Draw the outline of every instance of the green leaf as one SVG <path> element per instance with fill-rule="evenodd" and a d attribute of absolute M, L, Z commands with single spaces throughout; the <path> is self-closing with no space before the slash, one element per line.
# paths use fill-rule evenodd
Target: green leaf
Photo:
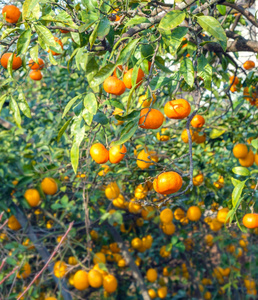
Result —
<path fill-rule="evenodd" d="M 70 153 L 71 161 L 73 169 L 75 174 L 77 173 L 78 164 L 79 160 L 79 145 L 77 143 L 73 143 Z"/>
<path fill-rule="evenodd" d="M 13 52 L 12 54 L 8 60 L 7 69 L 9 75 L 13 78 L 13 71 L 12 67 L 14 54 Z"/>
<path fill-rule="evenodd" d="M 212 131 L 210 133 L 210 137 L 211 139 L 215 139 L 217 138 L 226 132 L 226 129 L 212 129 Z"/>
<path fill-rule="evenodd" d="M 212 17 L 208 16 L 198 16 L 197 19 L 197 21 L 201 27 L 219 41 L 223 42 L 222 46 L 223 46 L 224 51 L 226 51 L 227 45 L 227 37 L 224 30 L 220 24 L 219 21 Z"/>
<path fill-rule="evenodd" d="M 258 150 L 258 138 L 256 139 L 251 141 L 252 146 L 257 150 Z"/>
<path fill-rule="evenodd" d="M 12 33 L 18 30 L 20 28 L 14 27 L 16 28 L 7 28 L 7 29 L 3 31 L 1 38 L 1 40 L 5 38 L 11 34 Z"/>
<path fill-rule="evenodd" d="M 92 93 L 89 93 L 85 96 L 84 101 L 84 106 L 91 114 L 95 115 L 97 111 L 98 107 L 98 103 L 94 93 L 90 92 Z"/>
<path fill-rule="evenodd" d="M 247 168 L 243 167 L 234 167 L 232 170 L 235 174 L 243 176 L 249 176 L 250 174 L 250 172 Z"/>
<path fill-rule="evenodd" d="M 143 17 L 136 15 L 125 24 L 124 27 L 125 28 L 129 26 L 134 25 L 145 23 L 149 23 L 151 22 L 147 19 L 149 18 Z"/>
<path fill-rule="evenodd" d="M 209 64 L 207 59 L 206 59 L 204 55 L 201 55 L 197 60 L 197 75 L 202 78 L 203 78 L 205 85 L 206 88 L 210 88 L 211 84 L 212 76 L 212 68 L 210 64 Z"/>
<path fill-rule="evenodd" d="M 169 48 L 170 53 L 173 55 L 175 54 L 181 44 L 184 37 L 187 33 L 188 32 L 188 28 L 184 27 L 177 27 L 171 32 L 170 30 L 162 31 L 161 30 L 162 38 L 162 39 Z"/>
<path fill-rule="evenodd" d="M 93 116 L 94 116 L 91 112 L 86 109 L 84 109 L 82 113 L 82 116 L 87 125 L 88 125 L 90 126 L 93 120 Z"/>
<path fill-rule="evenodd" d="M 19 56 L 21 54 L 25 54 L 30 43 L 31 37 L 31 30 L 30 28 L 24 31 L 23 32 L 18 39 L 17 44 L 17 56 Z"/>
<path fill-rule="evenodd" d="M 83 121 L 81 117 L 75 119 L 71 128 L 71 132 L 74 137 L 73 143 L 72 146 L 70 153 L 72 166 L 75 173 L 77 172 L 78 165 L 79 161 L 79 148 L 82 141 L 84 137 L 85 131 L 85 126 Z"/>
<path fill-rule="evenodd" d="M 186 58 L 182 60 L 180 66 L 180 72 L 182 73 L 183 77 L 188 85 L 191 87 L 193 86 L 194 80 L 194 69 L 192 61 L 188 58 Z"/>
<path fill-rule="evenodd" d="M 70 32 L 71 36 L 73 40 L 77 45 L 81 46 L 81 41 L 80 34 L 77 32 Z"/>
<path fill-rule="evenodd" d="M 49 29 L 42 25 L 35 25 L 35 29 L 38 35 L 38 36 L 44 44 L 45 46 L 49 46 L 50 49 L 58 53 L 62 53 L 62 49 L 60 45 L 55 41 L 54 37 Z"/>
<path fill-rule="evenodd" d="M 4 103 L 5 103 L 7 96 L 8 95 L 4 94 L 0 96 L 0 114 L 2 109 Z"/>
<path fill-rule="evenodd" d="M 124 65 L 128 61 L 131 56 L 132 52 L 135 50 L 136 46 L 138 43 L 140 39 L 140 38 L 136 39 L 131 40 L 121 52 L 118 59 L 116 63 L 116 65 Z"/>
<path fill-rule="evenodd" d="M 19 92 L 18 100 L 19 100 L 18 104 L 20 109 L 26 117 L 31 118 L 31 114 L 29 105 L 28 104 L 22 91 L 21 89 Z"/>
<path fill-rule="evenodd" d="M 120 109 L 125 110 L 123 105 L 119 100 L 113 99 L 108 99 L 102 104 L 107 105 L 113 106 Z"/>
<path fill-rule="evenodd" d="M 38 44 L 37 44 L 32 48 L 30 50 L 30 56 L 34 62 L 38 63 Z"/>
<path fill-rule="evenodd" d="M 238 203 L 240 198 L 242 194 L 242 192 L 245 186 L 245 184 L 247 180 L 246 180 L 244 181 L 243 181 L 236 185 L 232 193 L 232 201 L 233 207 L 239 206 L 240 203 Z"/>
<path fill-rule="evenodd" d="M 25 0 L 23 4 L 22 11 L 23 20 L 27 19 L 30 15 L 32 11 L 35 7 L 38 4 L 39 0 Z"/>
<path fill-rule="evenodd" d="M 224 5 L 216 5 L 216 7 L 220 13 L 221 15 L 225 15 L 226 13 L 226 6 Z"/>
<path fill-rule="evenodd" d="M 60 130 L 57 137 L 57 142 L 59 142 L 62 136 L 70 123 L 72 119 L 73 118 L 71 118 L 67 120 Z"/>
<path fill-rule="evenodd" d="M 99 112 L 93 116 L 93 121 L 101 124 L 104 125 L 108 124 L 108 119 L 105 115 L 104 113 L 100 112 Z"/>
<path fill-rule="evenodd" d="M 81 95 L 77 95 L 77 96 L 71 99 L 67 104 L 65 108 L 63 113 L 62 118 L 64 118 L 64 117 L 71 108 L 76 101 L 81 98 Z"/>
<path fill-rule="evenodd" d="M 107 17 L 103 17 L 105 18 L 101 19 L 99 25 L 97 29 L 97 35 L 99 39 L 103 39 L 106 35 L 107 36 L 110 30 L 110 22 L 108 18 Z"/>
<path fill-rule="evenodd" d="M 185 18 L 185 12 L 183 11 L 178 10 L 174 10 L 169 12 L 161 19 L 158 29 L 161 30 L 171 30 L 175 28 L 183 22 Z"/>
<path fill-rule="evenodd" d="M 10 104 L 9 105 L 10 109 L 13 113 L 14 119 L 18 127 L 22 127 L 20 126 L 21 124 L 21 120 L 20 111 L 17 103 L 13 97 L 11 96 L 10 100 Z"/>
<path fill-rule="evenodd" d="M 105 79 L 109 77 L 113 73 L 115 69 L 115 65 L 110 63 L 111 64 L 107 64 L 98 71 L 94 76 L 91 82 L 90 81 L 90 86 L 93 87 L 99 86 L 100 84 L 104 82 Z"/>
<path fill-rule="evenodd" d="M 97 23 L 89 38 L 90 48 L 91 49 L 93 45 L 94 44 L 97 37 L 98 31 L 99 23 Z"/>
<path fill-rule="evenodd" d="M 124 116 L 122 116 L 116 115 L 115 117 L 116 119 L 121 121 L 132 120 L 136 118 L 139 118 L 140 115 L 140 111 L 134 110 L 129 114 Z"/>
<path fill-rule="evenodd" d="M 240 183 L 241 181 L 236 179 L 232 177 L 231 176 L 232 185 L 233 183 L 234 187 Z"/>
<path fill-rule="evenodd" d="M 136 131 L 138 127 L 138 122 L 132 121 L 130 121 L 125 127 L 123 131 L 123 133 L 121 133 L 121 136 L 119 140 L 115 142 L 112 142 L 112 146 L 117 146 L 122 144 L 129 140 L 134 134 Z"/>

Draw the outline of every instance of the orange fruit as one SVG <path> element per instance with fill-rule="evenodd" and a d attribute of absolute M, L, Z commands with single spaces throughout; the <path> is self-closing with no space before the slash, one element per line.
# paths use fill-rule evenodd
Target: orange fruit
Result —
<path fill-rule="evenodd" d="M 63 50 L 63 46 L 62 42 L 59 38 L 55 37 L 54 38 L 56 43 L 58 43 L 61 47 L 62 51 Z M 52 55 L 55 56 L 59 55 L 62 53 L 58 53 L 50 49 L 49 48 L 48 53 L 51 51 Z"/>
<path fill-rule="evenodd" d="M 171 119 L 181 119 L 185 118 L 189 115 L 191 111 L 191 107 L 188 101 L 187 101 L 183 99 L 176 99 L 178 100 L 173 100 L 166 103 L 164 107 L 164 112 L 167 117 Z"/>
<path fill-rule="evenodd" d="M 31 70 L 42 70 L 44 68 L 45 64 L 44 60 L 40 58 L 38 58 L 38 63 L 35 63 L 31 58 L 29 61 L 29 66 Z"/>
<path fill-rule="evenodd" d="M 229 217 L 227 220 L 227 215 L 229 211 L 229 209 L 227 208 L 223 208 L 219 210 L 217 214 L 217 220 L 222 223 L 229 223 Z"/>
<path fill-rule="evenodd" d="M 177 208 L 174 212 L 174 216 L 176 220 L 180 220 L 185 217 L 185 213 L 183 209 L 179 208 Z"/>
<path fill-rule="evenodd" d="M 248 228 L 252 229 L 254 228 L 258 228 L 258 214 L 254 213 L 251 213 L 244 215 L 243 220 L 243 225 Z"/>
<path fill-rule="evenodd" d="M 239 80 L 237 76 L 235 77 L 233 74 L 230 78 L 230 84 L 236 85 L 239 84 Z"/>
<path fill-rule="evenodd" d="M 196 186 L 200 186 L 202 183 L 204 179 L 204 177 L 202 173 L 201 173 L 197 175 L 193 178 L 193 185 Z"/>
<path fill-rule="evenodd" d="M 164 119 L 164 116 L 163 115 L 159 110 L 151 108 L 152 109 L 147 108 L 143 108 L 140 113 L 140 118 L 138 123 L 141 128 L 150 129 L 156 129 L 160 127 L 163 123 Z"/>
<path fill-rule="evenodd" d="M 203 127 L 203 126 L 205 123 L 205 119 L 200 115 L 195 115 L 192 120 L 191 123 L 191 125 L 195 128 L 199 128 Z"/>
<path fill-rule="evenodd" d="M 240 144 L 242 143 L 235 145 L 233 149 L 233 155 L 237 158 L 244 158 L 246 157 L 248 153 L 248 149 L 246 145 L 244 144 Z"/>
<path fill-rule="evenodd" d="M 22 267 L 20 271 L 17 275 L 17 278 L 21 278 L 25 279 L 29 277 L 31 273 L 31 267 L 29 263 L 27 262 L 26 262 L 23 267 Z"/>
<path fill-rule="evenodd" d="M 2 12 L 3 15 L 6 21 L 6 22 L 14 24 L 15 23 L 19 20 L 21 13 L 19 9 L 16 6 L 12 5 L 7 5 L 3 7 Z"/>
<path fill-rule="evenodd" d="M 74 256 L 70 256 L 68 259 L 68 264 L 70 265 L 74 265 L 78 264 L 78 261 L 77 260 Z"/>
<path fill-rule="evenodd" d="M 145 149 L 143 149 L 137 156 L 137 160 L 136 162 L 138 167 L 143 170 L 149 168 L 153 163 L 153 161 L 156 162 L 158 161 L 158 158 L 155 151 L 148 151 L 147 147 L 145 152 Z"/>
<path fill-rule="evenodd" d="M 150 282 L 155 282 L 157 279 L 158 275 L 156 270 L 152 268 L 150 270 L 149 268 L 146 274 L 147 280 Z"/>
<path fill-rule="evenodd" d="M 208 291 L 206 291 L 204 295 L 204 299 L 207 300 L 211 299 L 212 297 L 211 293 Z"/>
<path fill-rule="evenodd" d="M 174 193 L 178 191 L 182 186 L 182 182 L 183 184 L 182 178 L 178 173 L 171 171 L 169 172 L 165 172 L 159 175 L 158 176 L 158 177 L 154 179 L 153 183 L 153 187 L 155 191 L 161 194 L 166 194 L 166 195 Z"/>
<path fill-rule="evenodd" d="M 161 286 L 163 287 L 159 287 L 157 291 L 158 296 L 161 300 L 162 299 L 166 298 L 167 294 L 167 287 L 165 286 Z"/>
<path fill-rule="evenodd" d="M 97 144 L 92 145 L 90 150 L 90 154 L 92 158 L 95 162 L 99 164 L 103 164 L 107 162 L 109 159 L 109 152 L 105 147 L 105 146 L 100 143 L 95 143 Z"/>
<path fill-rule="evenodd" d="M 215 232 L 219 231 L 221 228 L 223 224 L 223 223 L 220 222 L 216 219 L 218 218 L 214 218 L 214 220 L 213 218 L 209 224 L 211 230 Z"/>
<path fill-rule="evenodd" d="M 53 297 L 49 297 L 45 298 L 45 300 L 57 300 L 57 298 Z M 40 297 L 40 299 L 41 299 L 41 298 Z"/>
<path fill-rule="evenodd" d="M 69 30 L 60 29 L 60 32 L 66 34 L 70 32 Z"/>
<path fill-rule="evenodd" d="M 40 70 L 34 70 L 32 71 L 31 71 L 29 75 L 32 80 L 36 81 L 40 81 L 43 77 L 43 76 Z"/>
<path fill-rule="evenodd" d="M 144 220 L 149 220 L 153 218 L 155 214 L 154 213 L 154 207 L 150 206 L 144 206 L 141 212 L 141 215 Z"/>
<path fill-rule="evenodd" d="M 253 165 L 255 157 L 253 151 L 251 150 L 250 149 L 246 157 L 242 158 L 239 158 L 239 163 L 242 165 L 240 166 L 247 167 L 251 167 Z"/>
<path fill-rule="evenodd" d="M 94 288 L 100 288 L 102 286 L 103 280 L 101 273 L 94 269 L 93 269 L 89 271 L 88 276 L 88 281 L 90 286 Z"/>
<path fill-rule="evenodd" d="M 230 91 L 233 93 L 237 91 L 237 89 L 236 85 L 232 85 L 230 88 Z"/>
<path fill-rule="evenodd" d="M 175 231 L 176 228 L 174 224 L 171 222 L 172 223 L 167 223 L 163 224 L 161 228 L 162 228 L 163 233 L 167 235 L 172 235 Z"/>
<path fill-rule="evenodd" d="M 57 261 L 54 265 L 53 271 L 55 276 L 58 278 L 60 278 L 64 277 L 67 272 L 67 266 L 65 262 L 61 261 Z"/>
<path fill-rule="evenodd" d="M 188 208 L 187 213 L 187 218 L 192 221 L 198 221 L 201 217 L 201 211 L 199 207 L 197 206 L 192 206 Z"/>
<path fill-rule="evenodd" d="M 112 14 L 115 15 L 115 19 L 114 22 L 118 22 L 121 18 L 118 14 L 117 16 L 117 12 L 120 10 L 118 9 L 116 9 L 112 11 Z"/>
<path fill-rule="evenodd" d="M 123 81 L 126 87 L 126 88 L 131 89 L 132 87 L 132 78 L 133 68 L 131 69 L 124 74 Z M 142 84 L 144 76 L 144 72 L 139 68 L 137 76 L 136 83 L 137 87 L 138 87 Z"/>
<path fill-rule="evenodd" d="M 173 213 L 171 209 L 167 208 L 165 208 L 162 212 L 161 210 L 160 217 L 160 221 L 163 223 L 171 223 L 173 219 Z"/>
<path fill-rule="evenodd" d="M 105 194 L 108 199 L 111 200 L 118 198 L 120 194 L 120 190 L 116 182 L 112 182 L 108 184 L 105 189 Z"/>
<path fill-rule="evenodd" d="M 255 154 L 254 156 L 254 160 L 257 166 L 258 164 L 258 154 Z"/>
<path fill-rule="evenodd" d="M 105 276 L 104 275 L 103 284 L 104 290 L 108 292 L 109 293 L 114 293 L 117 289 L 117 284 L 118 286 L 117 280 L 114 275 L 109 274 Z"/>
<path fill-rule="evenodd" d="M 207 234 L 209 235 L 206 235 L 204 239 L 206 244 L 208 245 L 206 246 L 212 247 L 213 243 L 213 236 L 211 234 Z"/>
<path fill-rule="evenodd" d="M 157 139 L 160 141 L 168 141 L 170 138 L 170 136 L 168 132 L 167 134 L 168 128 L 161 128 L 160 132 L 157 133 Z"/>
<path fill-rule="evenodd" d="M 131 242 L 131 245 L 133 249 L 138 249 L 142 247 L 142 240 L 139 238 L 138 237 L 134 238 Z"/>
<path fill-rule="evenodd" d="M 78 270 L 74 275 L 74 279 L 73 277 L 74 284 L 73 284 L 75 288 L 82 291 L 83 290 L 87 289 L 89 287 L 88 274 L 87 272 L 83 270 Z"/>
<path fill-rule="evenodd" d="M 109 153 L 109 161 L 114 164 L 118 163 L 124 158 L 126 151 L 127 153 L 127 147 L 126 149 L 125 145 L 117 145 L 119 146 L 114 146 L 110 148 Z"/>
<path fill-rule="evenodd" d="M 157 294 L 155 290 L 153 289 L 149 289 L 148 292 L 149 296 L 151 299 L 155 299 L 157 296 Z"/>
<path fill-rule="evenodd" d="M 106 258 L 104 253 L 98 252 L 94 254 L 93 262 L 94 264 L 103 263 L 105 264 L 106 262 Z"/>
<path fill-rule="evenodd" d="M 24 196 L 28 203 L 31 207 L 34 207 L 38 206 L 38 205 L 40 201 L 40 196 L 39 192 L 35 189 L 27 189 L 24 195 Z"/>
<path fill-rule="evenodd" d="M 254 68 L 255 67 L 255 63 L 253 61 L 249 60 L 247 61 L 243 64 L 243 68 L 246 70 L 249 70 Z"/>
<path fill-rule="evenodd" d="M 126 88 L 126 87 L 123 81 L 119 80 L 118 78 L 114 76 L 111 76 L 104 80 L 103 87 L 106 92 L 113 95 L 121 95 L 125 92 Z"/>
<path fill-rule="evenodd" d="M 139 97 L 139 102 L 141 105 L 141 106 L 145 108 L 150 106 L 151 104 L 153 105 L 156 101 L 156 96 L 153 92 L 152 97 L 150 96 L 151 97 L 147 98 L 147 92 L 146 94 Z"/>
<path fill-rule="evenodd" d="M 10 229 L 16 231 L 20 229 L 21 227 L 21 225 L 14 215 L 13 215 L 8 219 L 8 223 L 7 224 Z"/>
<path fill-rule="evenodd" d="M 48 195 L 54 195 L 58 190 L 58 186 L 56 182 L 53 178 L 49 177 L 47 177 L 43 179 L 41 183 L 41 187 L 44 193 Z"/>
<path fill-rule="evenodd" d="M 16 56 L 16 54 L 14 54 L 13 59 L 12 65 L 12 69 L 15 70 L 19 69 L 22 65 L 22 61 L 21 58 Z M 11 57 L 12 53 L 6 53 L 2 55 L 1 60 L 1 65 L 6 69 L 7 69 L 8 63 L 9 58 Z"/>
<path fill-rule="evenodd" d="M 206 134 L 205 133 L 202 135 L 201 136 L 197 133 L 195 133 L 194 136 L 194 141 L 198 144 L 204 143 L 206 140 Z"/>
<path fill-rule="evenodd" d="M 188 137 L 187 129 L 185 129 L 182 131 L 181 138 L 184 143 L 188 143 L 189 142 Z M 192 141 L 192 142 L 195 141 L 195 133 L 193 133 L 193 132 L 190 128 L 190 133 Z"/>

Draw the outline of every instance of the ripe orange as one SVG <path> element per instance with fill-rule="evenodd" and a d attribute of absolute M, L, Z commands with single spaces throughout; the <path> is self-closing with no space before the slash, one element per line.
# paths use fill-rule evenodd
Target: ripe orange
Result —
<path fill-rule="evenodd" d="M 53 297 L 49 297 L 45 298 L 45 300 L 57 300 L 57 298 Z M 40 297 L 39 299 L 41 299 Z"/>
<path fill-rule="evenodd" d="M 198 221 L 201 217 L 201 211 L 199 207 L 197 206 L 191 206 L 187 211 L 187 218 L 192 221 Z"/>
<path fill-rule="evenodd" d="M 209 235 L 206 235 L 204 239 L 206 244 L 208 245 L 206 246 L 212 247 L 213 245 L 213 236 L 211 234 L 207 234 Z"/>
<path fill-rule="evenodd" d="M 54 265 L 53 271 L 55 276 L 58 278 L 60 278 L 64 277 L 67 272 L 67 266 L 65 262 L 61 261 L 57 261 Z"/>
<path fill-rule="evenodd" d="M 131 242 L 131 245 L 133 249 L 138 249 L 142 247 L 142 240 L 139 238 L 138 237 L 134 238 Z"/>
<path fill-rule="evenodd" d="M 147 92 L 146 94 L 139 97 L 139 100 L 138 100 L 141 105 L 141 106 L 145 108 L 150 106 L 151 104 L 153 105 L 156 101 L 156 96 L 153 92 L 152 97 L 150 96 L 151 97 L 147 98 Z"/>
<path fill-rule="evenodd" d="M 38 205 L 40 201 L 40 196 L 39 192 L 35 189 L 27 189 L 24 195 L 24 196 L 28 203 L 31 207 L 34 207 L 38 206 Z"/>
<path fill-rule="evenodd" d="M 144 220 L 148 220 L 152 219 L 155 215 L 154 210 L 155 212 L 154 207 L 150 206 L 147 206 L 143 207 L 143 208 L 141 212 L 141 215 Z"/>
<path fill-rule="evenodd" d="M 254 156 L 254 160 L 257 166 L 258 166 L 258 154 L 255 154 Z"/>
<path fill-rule="evenodd" d="M 201 136 L 197 133 L 195 133 L 194 136 L 194 141 L 198 144 L 204 143 L 206 140 L 206 134 L 205 133 L 202 135 Z"/>
<path fill-rule="evenodd" d="M 250 214 L 246 214 L 243 218 L 243 225 L 248 228 L 252 229 L 254 228 L 258 228 L 258 214 L 254 213 L 248 213 Z"/>
<path fill-rule="evenodd" d="M 152 163 L 153 161 L 156 162 L 158 161 L 158 158 L 155 151 L 148 151 L 147 147 L 145 152 L 145 149 L 143 149 L 137 156 L 137 160 L 136 162 L 138 167 L 142 169 L 143 170 L 148 168 L 154 163 Z"/>
<path fill-rule="evenodd" d="M 167 294 L 167 287 L 165 286 L 161 286 L 163 287 L 159 287 L 157 291 L 158 296 L 161 300 L 162 299 L 166 298 Z"/>
<path fill-rule="evenodd" d="M 191 111 L 191 107 L 188 101 L 187 101 L 183 99 L 176 99 L 178 100 L 173 100 L 166 103 L 164 107 L 164 112 L 167 117 L 171 119 L 181 119 L 185 118 L 189 115 Z"/>
<path fill-rule="evenodd" d="M 15 70 L 19 69 L 22 65 L 22 61 L 21 58 L 16 56 L 16 54 L 14 54 L 13 58 L 12 69 Z M 6 53 L 2 55 L 1 60 L 1 65 L 6 69 L 7 69 L 8 63 L 9 58 L 11 57 L 12 53 Z"/>
<path fill-rule="evenodd" d="M 138 123 L 141 128 L 150 129 L 156 129 L 160 127 L 163 123 L 164 119 L 164 116 L 163 115 L 159 110 L 151 108 L 152 109 L 147 108 L 143 108 L 140 113 L 140 118 Z"/>
<path fill-rule="evenodd" d="M 126 88 L 126 87 L 123 81 L 119 80 L 118 78 L 114 76 L 111 76 L 104 80 L 103 87 L 106 92 L 113 95 L 121 95 L 125 92 Z"/>
<path fill-rule="evenodd" d="M 176 220 L 180 220 L 185 217 L 185 213 L 183 209 L 179 208 L 177 208 L 174 212 L 174 216 Z"/>
<path fill-rule="evenodd" d="M 148 292 L 149 296 L 151 299 L 155 299 L 157 296 L 157 294 L 155 290 L 153 289 L 149 289 Z"/>
<path fill-rule="evenodd" d="M 158 177 L 154 179 L 153 183 L 153 187 L 155 191 L 161 194 L 165 194 L 168 195 L 177 192 L 182 186 L 182 182 L 183 184 L 182 178 L 178 173 L 171 171 L 169 172 L 165 172 L 159 175 L 158 176 Z"/>
<path fill-rule="evenodd" d="M 255 67 L 255 63 L 253 61 L 249 60 L 247 61 L 243 64 L 243 68 L 246 70 L 249 70 L 254 68 Z"/>
<path fill-rule="evenodd" d="M 29 263 L 27 261 L 23 266 L 20 271 L 17 275 L 17 278 L 21 278 L 25 279 L 29 277 L 31 273 L 31 267 Z"/>
<path fill-rule="evenodd" d="M 234 146 L 233 151 L 233 155 L 237 158 L 244 158 L 246 157 L 248 153 L 248 149 L 246 145 L 244 144 L 238 144 Z"/>
<path fill-rule="evenodd" d="M 242 158 L 239 158 L 239 163 L 242 165 L 240 166 L 247 167 L 251 167 L 253 165 L 255 157 L 253 151 L 250 149 L 246 157 Z"/>
<path fill-rule="evenodd" d="M 45 64 L 44 60 L 40 58 L 38 58 L 38 63 L 35 63 L 31 58 L 29 61 L 29 66 L 31 70 L 42 70 L 44 68 Z"/>
<path fill-rule="evenodd" d="M 40 81 L 43 77 L 43 76 L 40 70 L 34 70 L 32 71 L 31 71 L 29 75 L 32 80 L 36 81 Z"/>
<path fill-rule="evenodd" d="M 124 157 L 127 151 L 127 149 L 124 144 L 123 146 L 118 145 L 118 146 L 111 147 L 109 151 L 109 161 L 114 164 L 119 163 Z"/>
<path fill-rule="evenodd" d="M 80 270 L 76 272 L 73 279 L 74 281 L 74 287 L 77 289 L 82 291 L 83 290 L 87 289 L 89 287 L 88 274 L 87 272 L 83 270 Z"/>
<path fill-rule="evenodd" d="M 160 132 L 157 133 L 157 139 L 160 141 L 168 141 L 170 138 L 170 136 L 168 132 L 167 134 L 168 128 L 161 128 Z"/>
<path fill-rule="evenodd" d="M 205 123 L 205 119 L 200 115 L 195 115 L 192 120 L 191 123 L 191 125 L 195 128 L 199 128 L 203 127 L 203 126 Z"/>
<path fill-rule="evenodd" d="M 182 131 L 181 138 L 184 143 L 188 143 L 189 142 L 188 137 L 187 129 L 185 129 Z M 195 134 L 190 128 L 190 133 L 192 141 L 192 142 L 195 141 Z"/>
<path fill-rule="evenodd" d="M 202 173 L 199 174 L 193 178 L 193 185 L 196 186 L 200 186 L 202 183 L 204 179 L 204 177 Z"/>
<path fill-rule="evenodd" d="M 230 78 L 230 84 L 236 85 L 239 84 L 239 80 L 237 76 L 235 78 L 233 74 Z"/>
<path fill-rule="evenodd" d="M 120 194 L 120 190 L 116 182 L 112 182 L 108 184 L 105 189 L 105 194 L 108 199 L 111 200 L 118 198 Z"/>
<path fill-rule="evenodd" d="M 114 275 L 109 274 L 105 276 L 104 277 L 103 284 L 104 290 L 108 292 L 108 293 L 112 293 L 116 291 L 117 289 L 117 284 L 118 286 L 117 280 Z"/>
<path fill-rule="evenodd" d="M 132 87 L 132 78 L 133 68 L 131 69 L 127 72 L 124 74 L 123 81 L 126 87 L 126 88 L 131 89 Z M 144 76 L 144 72 L 139 68 L 137 77 L 136 82 L 138 88 L 141 84 L 142 84 Z"/>
<path fill-rule="evenodd" d="M 63 46 L 62 42 L 59 38 L 55 37 L 54 38 L 57 44 L 58 43 L 60 45 L 62 50 L 63 50 Z M 59 55 L 62 53 L 58 53 L 50 49 L 48 50 L 48 54 L 51 50 L 52 55 L 55 56 Z"/>
<path fill-rule="evenodd" d="M 66 34 L 70 32 L 69 30 L 60 29 L 60 32 Z"/>
<path fill-rule="evenodd" d="M 223 208 L 219 210 L 217 214 L 217 220 L 222 223 L 229 223 L 229 217 L 227 220 L 227 215 L 229 211 L 229 209 L 227 208 Z"/>
<path fill-rule="evenodd" d="M 165 208 L 162 212 L 161 210 L 160 217 L 160 221 L 163 223 L 171 223 L 173 219 L 173 213 L 171 209 L 167 208 Z"/>
<path fill-rule="evenodd" d="M 106 263 L 106 259 L 105 254 L 101 252 L 98 252 L 94 254 L 93 262 L 94 264 L 103 263 L 105 264 Z"/>
<path fill-rule="evenodd" d="M 147 280 L 150 282 L 155 282 L 158 276 L 157 271 L 155 269 L 151 268 L 150 270 L 149 268 L 146 274 Z"/>
<path fill-rule="evenodd" d="M 74 265 L 78 264 L 78 261 L 77 260 L 74 256 L 70 256 L 68 259 L 68 264 L 70 265 Z"/>
<path fill-rule="evenodd" d="M 237 89 L 236 85 L 232 85 L 230 88 L 230 91 L 233 93 L 237 91 Z"/>
<path fill-rule="evenodd" d="M 100 288 L 102 286 L 103 280 L 101 273 L 94 269 L 93 269 L 89 271 L 88 276 L 89 285 L 94 288 Z"/>
<path fill-rule="evenodd" d="M 44 193 L 48 195 L 54 195 L 58 190 L 58 186 L 56 182 L 53 178 L 49 177 L 45 177 L 41 183 L 41 187 Z"/>
<path fill-rule="evenodd" d="M 176 229 L 175 225 L 171 222 L 172 223 L 167 223 L 162 225 L 161 227 L 164 234 L 168 235 L 172 235 L 175 231 Z"/>
<path fill-rule="evenodd" d="M 5 15 L 4 19 L 5 17 L 6 22 L 14 24 L 15 23 L 19 20 L 21 13 L 19 9 L 16 6 L 12 5 L 7 5 L 3 7 L 2 12 L 3 16 Z"/>
<path fill-rule="evenodd" d="M 96 163 L 101 164 L 106 163 L 109 159 L 109 152 L 105 147 L 105 146 L 100 143 L 95 143 L 97 144 L 92 145 L 90 150 L 90 154 L 92 158 Z"/>
<path fill-rule="evenodd" d="M 21 225 L 14 215 L 12 215 L 8 220 L 8 227 L 12 230 L 16 231 L 20 229 L 21 227 Z"/>
<path fill-rule="evenodd" d="M 115 16 L 115 20 L 113 21 L 118 22 L 121 18 L 118 14 L 117 16 L 117 11 L 118 13 L 119 9 L 116 9 L 112 11 L 112 14 L 116 15 Z"/>

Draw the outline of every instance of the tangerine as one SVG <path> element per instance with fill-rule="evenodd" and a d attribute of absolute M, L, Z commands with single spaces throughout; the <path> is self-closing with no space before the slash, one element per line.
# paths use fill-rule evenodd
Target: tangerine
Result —
<path fill-rule="evenodd" d="M 191 111 L 191 107 L 188 101 L 187 101 L 183 99 L 176 99 L 178 100 L 173 100 L 166 103 L 164 107 L 164 112 L 167 117 L 171 119 L 183 119 L 187 117 L 190 113 Z"/>
<path fill-rule="evenodd" d="M 42 70 L 44 68 L 45 64 L 44 60 L 40 58 L 38 58 L 38 63 L 34 62 L 31 58 L 29 61 L 29 66 L 31 70 Z"/>
<path fill-rule="evenodd" d="M 29 75 L 32 80 L 36 81 L 40 81 L 43 77 L 43 76 L 40 70 L 34 70 L 32 71 L 31 71 Z"/>
<path fill-rule="evenodd" d="M 56 182 L 53 178 L 49 177 L 45 177 L 41 183 L 41 187 L 44 193 L 48 195 L 54 195 L 58 190 L 58 186 Z"/>
<path fill-rule="evenodd" d="M 200 115 L 195 115 L 192 120 L 191 123 L 191 125 L 195 128 L 199 128 L 203 127 L 203 126 L 205 123 L 205 119 Z"/>
<path fill-rule="evenodd" d="M 39 192 L 35 189 L 27 189 L 24 195 L 24 196 L 28 203 L 31 207 L 34 207 L 38 206 L 38 205 L 40 201 L 40 196 Z"/>
<path fill-rule="evenodd" d="M 132 87 L 132 78 L 133 68 L 131 69 L 127 72 L 124 74 L 123 81 L 126 87 L 126 88 L 131 89 Z M 139 68 L 137 76 L 136 83 L 137 87 L 138 87 L 142 84 L 144 76 L 144 72 Z"/>
<path fill-rule="evenodd" d="M 95 143 L 97 144 L 92 145 L 90 150 L 90 154 L 92 158 L 95 162 L 99 164 L 103 164 L 107 162 L 109 159 L 109 152 L 105 147 L 105 146 L 100 143 Z"/>
<path fill-rule="evenodd" d="M 117 145 L 119 146 L 114 146 L 110 148 L 109 153 L 109 161 L 114 164 L 116 164 L 120 162 L 124 157 L 127 151 L 127 149 L 124 144 L 123 146 Z"/>
<path fill-rule="evenodd" d="M 21 14 L 20 9 L 13 5 L 5 5 L 2 10 L 2 14 L 4 17 L 6 21 L 6 22 L 14 24 L 15 22 L 16 24 L 19 19 Z"/>
<path fill-rule="evenodd" d="M 158 177 L 154 179 L 153 183 L 153 187 L 155 191 L 161 194 L 166 194 L 166 195 L 174 193 L 178 191 L 182 186 L 183 180 L 182 182 L 182 177 L 177 173 L 173 171 L 169 171 L 171 172 L 165 172 L 159 175 L 158 176 Z"/>
<path fill-rule="evenodd" d="M 118 96 L 123 94 L 125 92 L 126 88 L 126 87 L 123 81 L 119 80 L 118 78 L 114 76 L 111 76 L 104 80 L 103 87 L 106 92 L 110 94 Z"/>
<path fill-rule="evenodd" d="M 138 123 L 141 128 L 148 129 L 156 129 L 160 127 L 163 124 L 164 118 L 163 114 L 158 110 L 156 109 L 150 108 L 152 109 L 147 108 L 143 108 L 140 113 L 140 118 Z"/>
<path fill-rule="evenodd" d="M 12 69 L 15 70 L 19 69 L 22 65 L 22 61 L 21 58 L 16 56 L 16 54 L 14 54 L 13 59 L 12 65 Z M 3 67 L 3 68 L 7 69 L 8 63 L 9 58 L 11 57 L 12 53 L 6 53 L 2 55 L 1 60 L 1 64 Z"/>

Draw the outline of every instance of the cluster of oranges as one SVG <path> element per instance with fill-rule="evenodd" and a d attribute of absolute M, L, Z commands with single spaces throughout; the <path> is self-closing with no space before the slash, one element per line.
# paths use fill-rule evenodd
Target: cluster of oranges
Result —
<path fill-rule="evenodd" d="M 241 143 L 234 146 L 233 151 L 234 156 L 238 159 L 241 166 L 246 167 L 251 167 L 255 162 L 257 166 L 258 164 L 258 154 L 254 154 L 251 148 L 249 151 L 248 148 L 245 144 L 241 144 Z"/>

